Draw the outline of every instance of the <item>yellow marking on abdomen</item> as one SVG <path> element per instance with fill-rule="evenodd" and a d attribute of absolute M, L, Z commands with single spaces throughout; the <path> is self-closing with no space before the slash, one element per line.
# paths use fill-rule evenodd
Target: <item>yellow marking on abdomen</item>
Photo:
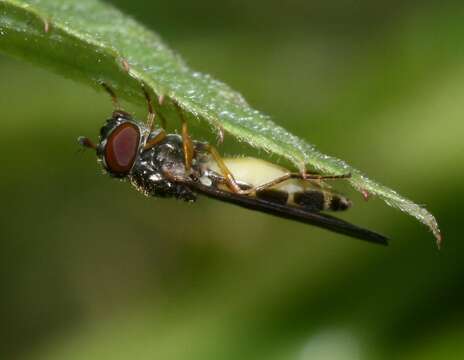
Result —
<path fill-rule="evenodd" d="M 320 186 L 317 182 L 299 179 L 289 179 L 267 189 L 285 192 L 288 196 L 286 201 L 288 205 L 300 206 L 313 209 L 314 211 L 329 210 L 335 211 L 347 209 L 350 205 L 350 201 L 343 196 L 339 195 Z M 271 182 L 290 173 L 290 171 L 278 165 L 268 162 L 264 160 L 251 157 L 244 157 L 242 158 L 224 158 L 223 160 L 229 170 L 238 182 L 247 184 L 252 187 L 257 187 Z M 213 160 L 208 165 L 211 170 L 221 174 L 219 167 Z M 273 198 L 277 200 L 276 195 L 269 198 L 270 201 Z"/>
<path fill-rule="evenodd" d="M 251 157 L 245 157 L 241 158 L 224 158 L 223 160 L 226 165 L 237 181 L 248 184 L 253 187 L 256 187 L 268 183 L 289 173 L 290 171 L 282 167 L 264 160 Z M 291 193 L 304 190 L 308 186 L 305 181 L 297 179 L 289 179 L 271 188 L 284 191 Z M 220 174 L 220 169 L 214 161 L 211 161 L 208 165 L 210 169 Z"/>

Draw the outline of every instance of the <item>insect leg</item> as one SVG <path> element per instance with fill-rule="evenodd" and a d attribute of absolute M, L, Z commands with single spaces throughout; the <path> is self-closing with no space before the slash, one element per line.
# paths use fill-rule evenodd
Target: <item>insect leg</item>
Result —
<path fill-rule="evenodd" d="M 304 180 L 327 180 L 342 179 L 346 179 L 351 178 L 351 174 L 333 175 L 328 175 L 310 174 L 306 173 L 302 174 L 295 174 L 297 173 L 293 174 L 293 178 L 298 178 Z"/>
<path fill-rule="evenodd" d="M 250 190 L 242 190 L 236 181 L 235 178 L 225 163 L 217 150 L 214 146 L 208 144 L 206 150 L 210 153 L 214 160 L 217 164 L 222 174 L 225 178 L 225 181 L 230 190 L 231 190 L 235 193 L 244 195 L 250 193 Z"/>
<path fill-rule="evenodd" d="M 187 122 L 181 108 L 180 108 L 178 104 L 174 103 L 181 120 L 182 126 L 182 137 L 183 143 L 184 161 L 186 169 L 189 170 L 191 169 L 194 153 L 194 149 L 192 141 L 189 134 L 188 129 Z"/>
<path fill-rule="evenodd" d="M 330 176 L 316 175 L 308 174 L 292 173 L 288 173 L 284 175 L 273 180 L 269 182 L 255 187 L 246 191 L 249 193 L 253 193 L 261 191 L 277 185 L 285 181 L 290 179 L 309 180 L 322 180 L 343 179 L 348 178 L 352 175 L 338 175 Z"/>
<path fill-rule="evenodd" d="M 100 83 L 104 89 L 110 96 L 115 110 L 117 111 L 121 109 L 121 107 L 116 95 L 112 88 L 110 86 L 103 82 Z"/>
<path fill-rule="evenodd" d="M 154 111 L 151 99 L 149 94 L 143 83 L 142 84 L 142 88 L 147 104 L 148 113 L 147 117 L 147 121 L 146 125 L 149 130 L 150 134 L 153 130 L 154 126 L 154 122 L 156 115 Z"/>
<path fill-rule="evenodd" d="M 254 192 L 258 192 L 274 186 L 279 184 L 287 180 L 294 178 L 297 178 L 294 176 L 298 174 L 288 173 L 269 182 L 255 187 L 249 190 L 249 191 Z"/>
<path fill-rule="evenodd" d="M 145 147 L 144 145 L 144 150 L 147 150 L 152 148 L 165 139 L 166 137 L 167 136 L 165 131 L 163 130 L 161 130 L 159 134 L 158 134 L 152 139 L 146 142 Z"/>
<path fill-rule="evenodd" d="M 115 109 L 113 114 L 119 112 L 121 112 L 121 108 L 116 95 L 114 91 L 112 90 L 110 86 L 103 82 L 99 83 L 110 96 L 112 100 L 113 105 Z M 97 150 L 97 146 L 93 141 L 86 137 L 81 136 L 77 140 L 79 144 L 80 145 L 85 148 L 94 149 L 92 150 Z M 46 22 L 46 27 L 48 24 L 48 22 Z M 45 30 L 48 31 L 48 29 Z"/>
<path fill-rule="evenodd" d="M 159 109 L 158 114 L 157 112 L 159 119 L 160 117 L 161 127 L 164 129 L 166 129 L 167 123 L 165 118 Z M 162 107 L 165 99 L 165 96 L 163 95 L 159 95 L 158 98 L 158 105 L 160 109 L 161 107 L 161 105 Z"/>
<path fill-rule="evenodd" d="M 151 98 L 143 82 L 142 84 L 142 89 L 147 102 L 148 111 L 147 126 L 150 130 L 150 133 L 152 130 L 153 132 L 155 116 L 159 118 L 161 123 L 161 128 L 166 129 L 166 120 L 165 118 L 160 111 L 156 111 L 156 110 L 152 103 Z M 163 105 L 164 95 L 163 97 L 162 95 L 158 97 L 158 104 L 160 107 Z"/>

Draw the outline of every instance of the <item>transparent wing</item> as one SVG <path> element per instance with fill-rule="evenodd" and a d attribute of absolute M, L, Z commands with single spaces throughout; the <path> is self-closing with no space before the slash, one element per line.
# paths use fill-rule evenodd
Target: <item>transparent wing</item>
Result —
<path fill-rule="evenodd" d="M 332 216 L 318 212 L 312 212 L 304 208 L 282 204 L 275 202 L 246 195 L 241 195 L 219 189 L 213 186 L 205 186 L 198 182 L 193 182 L 188 184 L 192 188 L 199 193 L 211 198 L 234 204 L 242 207 L 267 213 L 272 215 L 297 221 L 319 227 L 354 238 L 382 245 L 388 245 L 388 238 L 382 235 Z"/>

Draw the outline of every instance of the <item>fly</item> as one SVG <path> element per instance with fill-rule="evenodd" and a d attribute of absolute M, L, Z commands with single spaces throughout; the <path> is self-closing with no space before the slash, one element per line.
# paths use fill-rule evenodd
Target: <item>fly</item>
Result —
<path fill-rule="evenodd" d="M 327 229 L 334 232 L 375 243 L 387 245 L 387 237 L 324 213 L 343 211 L 351 207 L 351 203 L 349 199 L 331 190 L 322 180 L 346 178 L 350 175 L 333 176 L 293 173 L 284 168 L 269 162 L 251 157 L 235 158 L 222 158 L 214 146 L 205 142 L 192 140 L 189 134 L 186 120 L 180 108 L 175 104 L 182 122 L 182 130 L 180 135 L 166 133 L 164 128 L 154 128 L 155 113 L 148 93 L 144 90 L 148 106 L 148 119 L 146 124 L 141 124 L 126 112 L 120 110 L 115 94 L 107 85 L 102 84 L 111 96 L 116 109 L 100 130 L 100 135 L 98 144 L 83 136 L 78 139 L 81 145 L 95 150 L 98 160 L 109 175 L 116 178 L 128 179 L 135 188 L 147 196 L 160 197 L 171 197 L 190 202 L 196 201 L 198 194 L 213 198 L 244 207 Z"/>

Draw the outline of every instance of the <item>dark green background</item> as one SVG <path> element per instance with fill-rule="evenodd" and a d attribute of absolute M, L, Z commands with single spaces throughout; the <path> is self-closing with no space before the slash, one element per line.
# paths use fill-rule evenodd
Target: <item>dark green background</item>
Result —
<path fill-rule="evenodd" d="M 431 5 L 418 1 L 285 1 L 117 1 L 116 5 L 158 32 L 195 69 L 212 74 L 243 93 L 253 106 L 271 115 L 281 125 L 318 146 L 324 152 L 345 159 L 375 179 L 424 204 L 437 216 L 445 237 L 444 249 L 439 253 L 428 230 L 413 219 L 374 200 L 367 203 L 340 184 L 352 197 L 356 205 L 345 218 L 389 235 L 393 239 L 389 248 L 378 247 L 309 227 L 201 198 L 194 206 L 170 200 L 146 199 L 128 185 L 102 175 L 91 152 L 80 153 L 75 140 L 80 134 L 96 138 L 99 127 L 112 110 L 107 96 L 24 63 L 1 57 L 0 62 L 0 162 L 1 166 L 0 247 L 0 358 L 9 359 L 367 359 L 455 359 L 464 357 L 464 244 L 461 238 L 464 166 L 464 4 L 447 0 Z M 253 152 L 229 137 L 220 151 L 237 154 Z M 143 119 L 145 109 L 126 106 Z M 197 127 L 194 131 L 200 137 L 207 137 L 208 132 Z"/>

